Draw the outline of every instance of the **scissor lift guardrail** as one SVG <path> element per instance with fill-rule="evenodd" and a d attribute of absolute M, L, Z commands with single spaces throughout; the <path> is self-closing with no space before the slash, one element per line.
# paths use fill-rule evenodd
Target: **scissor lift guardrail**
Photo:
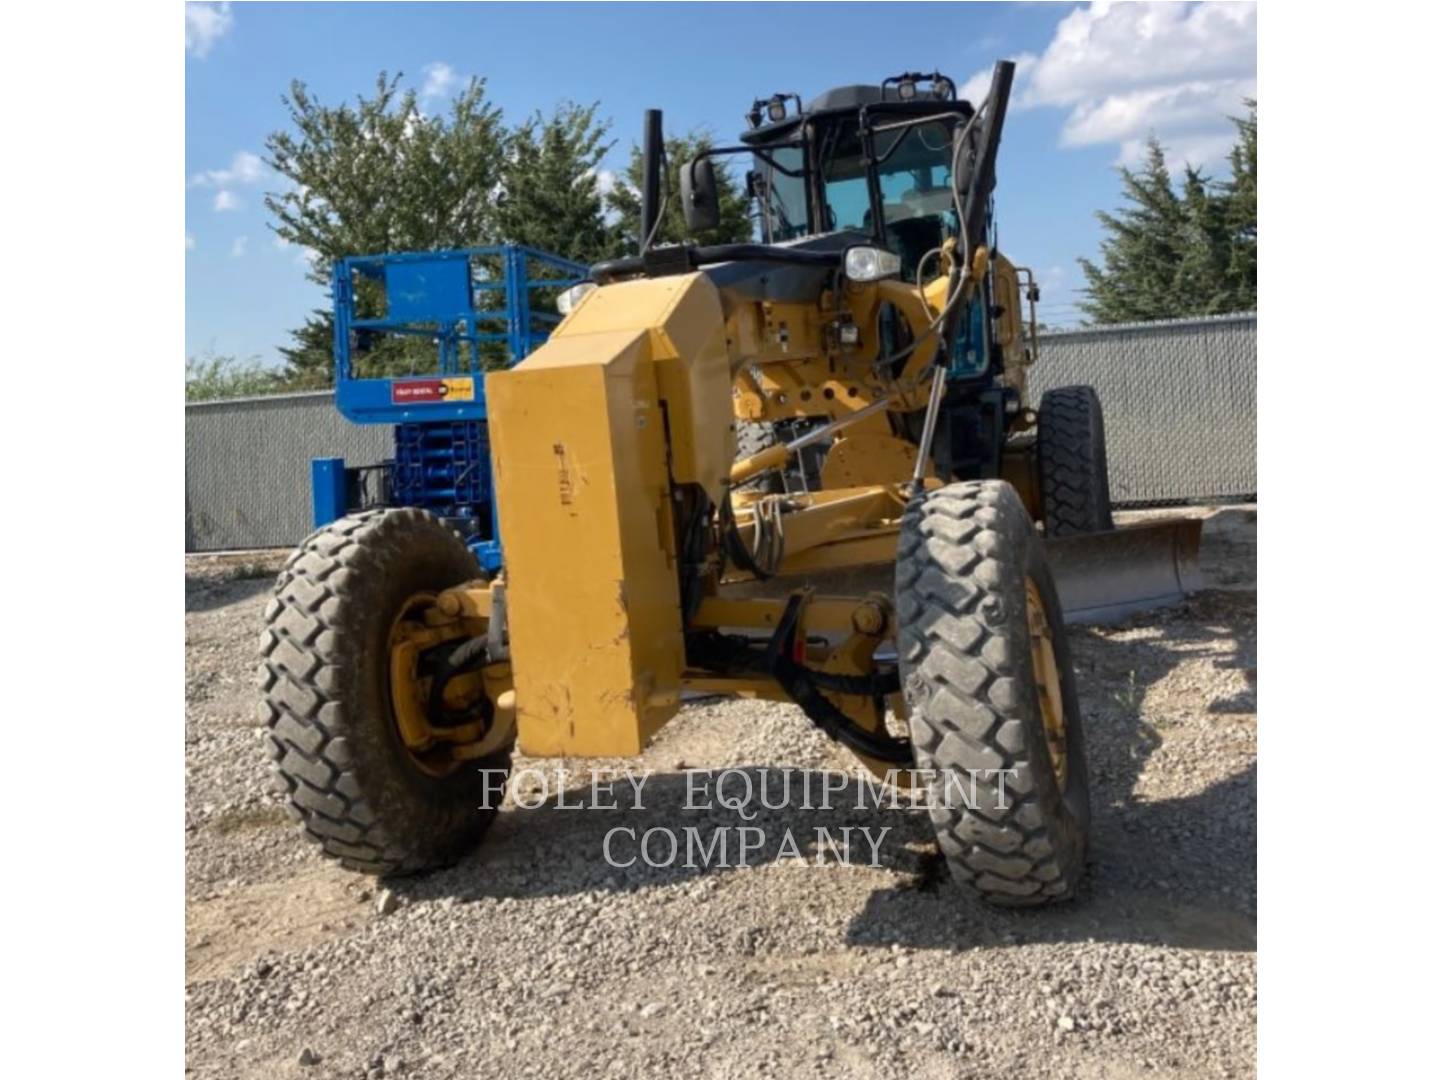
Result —
<path fill-rule="evenodd" d="M 587 266 L 518 244 L 453 250 L 345 257 L 332 270 L 336 407 L 354 424 L 391 424 L 395 433 L 395 457 L 370 466 L 347 466 L 343 458 L 316 458 L 311 462 L 314 526 L 320 527 L 350 512 L 378 506 L 417 506 L 433 512 L 459 528 L 486 571 L 498 570 L 501 560 L 491 476 L 484 388 L 484 371 L 518 362 L 546 339 L 560 316 L 536 301 L 535 292 L 553 294 L 585 279 Z M 431 349 L 407 349 L 410 371 L 375 371 L 374 355 L 387 338 L 428 342 Z"/>

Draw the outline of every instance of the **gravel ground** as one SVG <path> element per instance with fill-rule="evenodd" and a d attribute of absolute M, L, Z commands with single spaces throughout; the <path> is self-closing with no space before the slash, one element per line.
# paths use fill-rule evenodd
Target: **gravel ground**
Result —
<path fill-rule="evenodd" d="M 848 756 L 818 734 L 792 706 L 734 701 L 689 705 L 637 762 L 516 761 L 552 777 L 593 766 L 654 770 L 639 808 L 580 813 L 563 810 L 535 772 L 517 776 L 523 808 L 507 804 L 482 848 L 454 869 L 385 886 L 326 863 L 300 837 L 270 788 L 255 699 L 256 639 L 278 555 L 188 558 L 186 673 L 187 1072 L 197 1077 L 832 1076 L 1236 1077 L 1254 1075 L 1256 1000 L 1255 509 L 1186 510 L 1206 516 L 1203 588 L 1181 608 L 1137 617 L 1120 627 L 1072 629 L 1090 756 L 1095 822 L 1087 893 L 1066 907 L 1028 912 L 991 911 L 959 895 L 947 881 L 922 810 L 854 807 L 853 782 L 829 814 L 792 805 L 744 823 L 724 809 L 686 811 L 686 770 L 852 769 Z M 748 869 L 611 868 L 601 856 L 604 834 L 616 826 L 763 827 L 773 839 L 788 829 L 805 844 L 817 826 L 888 828 L 875 867 L 828 861 L 780 859 L 772 841 Z"/>

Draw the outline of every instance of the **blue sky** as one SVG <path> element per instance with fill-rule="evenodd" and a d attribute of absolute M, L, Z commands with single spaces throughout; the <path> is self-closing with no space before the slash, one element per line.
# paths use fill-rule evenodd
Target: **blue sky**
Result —
<path fill-rule="evenodd" d="M 622 166 L 646 107 L 662 107 L 668 131 L 705 127 L 728 141 L 743 127 L 742 113 L 757 95 L 794 90 L 807 100 L 832 85 L 875 81 L 904 70 L 941 70 L 982 93 L 995 58 L 1018 59 L 1020 67 L 1001 152 L 997 204 L 1001 246 L 1016 261 L 1034 267 L 1042 283 L 1041 318 L 1056 324 L 1073 323 L 1082 277 L 1075 259 L 1095 255 L 1100 235 L 1093 211 L 1117 204 L 1116 163 L 1132 161 L 1148 132 L 1159 134 L 1175 164 L 1188 159 L 1223 177 L 1232 130 L 1225 116 L 1241 111 L 1240 98 L 1255 95 L 1255 10 L 1247 3 L 1137 4 L 958 3 L 954 4 L 210 4 L 190 3 L 186 11 L 186 349 L 278 361 L 277 349 L 311 309 L 327 303 L 323 290 L 305 280 L 302 251 L 277 247 L 262 197 L 278 184 L 262 163 L 265 136 L 288 122 L 281 96 L 296 77 L 329 104 L 372 91 L 378 71 L 405 72 L 406 82 L 430 91 L 421 107 L 436 112 L 470 74 L 487 77 L 489 96 L 512 121 L 566 99 L 600 103 L 618 142 L 607 165 Z"/>

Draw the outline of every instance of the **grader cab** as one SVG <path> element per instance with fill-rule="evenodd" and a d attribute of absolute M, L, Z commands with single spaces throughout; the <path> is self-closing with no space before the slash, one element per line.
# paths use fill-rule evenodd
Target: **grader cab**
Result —
<path fill-rule="evenodd" d="M 986 101 L 972 106 L 938 73 L 834 91 L 791 113 L 788 94 L 757 102 L 741 147 L 716 149 L 681 167 L 681 196 L 690 227 L 702 231 L 716 216 L 712 158 L 728 152 L 754 155 L 749 187 L 760 208 L 760 239 L 749 244 L 653 246 L 661 200 L 659 115 L 648 116 L 641 253 L 599 265 L 562 299 L 566 318 L 528 359 L 485 380 L 504 569 L 488 580 L 446 522 L 420 509 L 379 510 L 342 518 L 308 538 L 283 570 L 267 618 L 263 680 L 277 771 L 307 832 L 347 866 L 376 873 L 410 872 L 453 861 L 478 841 L 490 821 L 513 746 L 537 757 L 636 755 L 693 692 L 784 700 L 891 783 L 926 787 L 938 842 L 954 877 L 991 902 L 1028 905 L 1071 896 L 1083 872 L 1089 812 L 1081 720 L 1049 545 L 1112 536 L 1100 405 L 1088 387 L 1051 392 L 1031 411 L 1024 381 L 1035 347 L 1021 312 L 1023 272 L 994 249 L 991 194 L 1014 64 L 999 62 Z M 819 591 L 829 572 L 891 566 L 894 584 L 847 595 Z M 820 450 L 812 476 L 784 479 L 807 448 Z"/>

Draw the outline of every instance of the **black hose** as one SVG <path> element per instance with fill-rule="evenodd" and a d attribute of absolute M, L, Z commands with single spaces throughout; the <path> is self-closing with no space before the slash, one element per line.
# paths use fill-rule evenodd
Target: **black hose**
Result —
<path fill-rule="evenodd" d="M 756 546 L 753 552 L 741 536 L 735 518 L 729 490 L 727 490 L 720 508 L 720 526 L 724 551 L 730 562 L 742 570 L 750 573 L 758 580 L 766 580 L 774 576 L 783 561 L 784 553 L 784 534 L 771 531 L 768 535 L 766 529 L 774 530 L 777 526 L 764 524 L 759 514 L 755 514 Z M 759 557 L 763 549 L 770 555 L 763 566 Z"/>
<path fill-rule="evenodd" d="M 899 692 L 900 684 L 898 669 L 894 668 L 868 675 L 857 676 L 828 673 L 809 668 L 803 668 L 807 675 L 818 687 L 842 694 L 880 697 Z"/>
<path fill-rule="evenodd" d="M 872 732 L 860 726 L 820 692 L 821 680 L 829 681 L 836 690 L 846 685 L 849 677 L 831 675 L 806 668 L 793 658 L 800 613 L 805 597 L 799 595 L 791 597 L 766 650 L 766 660 L 773 676 L 790 697 L 822 731 L 854 752 L 890 764 L 914 766 L 914 755 L 911 740 L 890 735 L 881 724 L 879 731 Z M 871 685 L 858 692 L 880 698 Z M 894 674 L 894 686 L 898 689 L 898 674 Z"/>
<path fill-rule="evenodd" d="M 814 679 L 815 673 L 794 662 L 782 658 L 774 671 L 775 678 L 791 698 L 822 731 L 855 752 L 890 764 L 913 765 L 915 759 L 909 738 L 897 738 L 882 730 L 873 733 L 861 727 L 820 693 Z"/>
<path fill-rule="evenodd" d="M 470 638 L 452 650 L 440 661 L 432 678 L 428 704 L 428 717 L 433 727 L 456 727 L 471 721 L 478 716 L 488 726 L 493 718 L 493 706 L 483 690 L 476 706 L 458 714 L 450 712 L 444 705 L 444 692 L 450 680 L 460 674 L 480 669 L 488 658 L 487 643 L 483 637 Z"/>

